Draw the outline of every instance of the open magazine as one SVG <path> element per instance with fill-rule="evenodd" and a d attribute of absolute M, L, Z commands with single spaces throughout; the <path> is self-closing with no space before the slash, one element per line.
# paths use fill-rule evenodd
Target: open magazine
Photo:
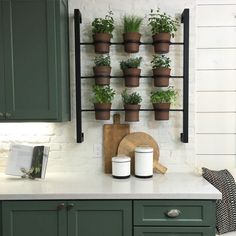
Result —
<path fill-rule="evenodd" d="M 29 146 L 16 144 L 12 144 L 10 147 L 9 155 L 5 172 L 5 174 L 9 175 L 20 176 L 24 177 L 28 176 L 32 178 L 45 178 L 46 170 L 48 159 L 49 151 L 49 147 L 43 146 Z"/>

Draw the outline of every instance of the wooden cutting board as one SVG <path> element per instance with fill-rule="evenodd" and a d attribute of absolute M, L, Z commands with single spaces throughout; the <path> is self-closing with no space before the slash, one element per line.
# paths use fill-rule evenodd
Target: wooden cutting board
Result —
<path fill-rule="evenodd" d="M 104 157 L 105 173 L 112 173 L 112 157 L 116 156 L 117 154 L 118 146 L 121 141 L 126 135 L 130 133 L 130 128 L 129 124 L 120 124 L 120 114 L 114 114 L 113 119 L 113 124 L 104 124 L 103 129 L 103 149 Z"/>
<path fill-rule="evenodd" d="M 155 140 L 149 134 L 142 132 L 135 132 L 125 136 L 121 141 L 118 147 L 117 155 L 121 155 L 123 154 L 131 157 L 131 172 L 133 175 L 134 171 L 134 163 L 135 157 L 134 159 L 135 154 L 134 152 L 136 147 L 139 146 L 146 145 L 144 146 L 149 146 L 153 148 L 153 161 L 154 171 L 158 171 L 164 174 L 167 170 L 167 168 L 159 163 L 159 147 Z"/>

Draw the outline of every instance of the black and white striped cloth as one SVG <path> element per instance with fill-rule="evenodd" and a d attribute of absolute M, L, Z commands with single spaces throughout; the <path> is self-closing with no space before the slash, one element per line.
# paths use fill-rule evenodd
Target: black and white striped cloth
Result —
<path fill-rule="evenodd" d="M 206 168 L 202 168 L 203 172 L 202 176 L 222 193 L 222 200 L 217 200 L 216 205 L 216 229 L 218 234 L 223 234 L 229 232 L 236 231 L 236 185 L 235 181 L 233 177 L 228 170 L 220 170 L 218 171 L 210 170 Z"/>

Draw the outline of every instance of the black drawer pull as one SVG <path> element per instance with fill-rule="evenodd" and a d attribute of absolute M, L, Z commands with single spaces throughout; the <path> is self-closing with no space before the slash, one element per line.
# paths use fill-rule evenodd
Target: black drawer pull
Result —
<path fill-rule="evenodd" d="M 65 203 L 60 203 L 57 207 L 58 210 L 62 210 L 65 206 Z"/>
<path fill-rule="evenodd" d="M 181 213 L 181 211 L 177 209 L 172 209 L 166 212 L 166 216 L 170 218 L 174 218 L 178 217 Z"/>
<path fill-rule="evenodd" d="M 67 210 L 71 210 L 74 206 L 74 204 L 73 203 L 69 203 L 67 206 Z"/>

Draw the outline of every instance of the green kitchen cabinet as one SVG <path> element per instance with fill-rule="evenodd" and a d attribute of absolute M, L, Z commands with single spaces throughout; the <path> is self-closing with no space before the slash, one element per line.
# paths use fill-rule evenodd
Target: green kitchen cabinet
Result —
<path fill-rule="evenodd" d="M 200 226 L 198 227 L 206 226 L 210 226 L 215 224 L 215 201 L 193 200 L 138 200 L 134 202 L 134 225 L 137 226 Z M 175 216 L 172 215 L 168 216 L 168 214 L 171 214 L 171 211 L 177 212 Z"/>
<path fill-rule="evenodd" d="M 17 201 L 4 201 L 0 202 L 0 230 L 1 236 L 83 236 L 144 236 L 215 236 L 215 201 L 211 200 L 42 200 L 28 201 L 21 200 Z M 172 209 L 180 211 L 175 215 L 167 215 Z"/>
<path fill-rule="evenodd" d="M 12 121 L 70 121 L 69 64 L 68 13 L 68 5 L 67 0 L 5 0 L 0 2 L 0 100 L 0 121 Z"/>
<path fill-rule="evenodd" d="M 3 201 L 2 205 L 3 229 L 3 236 L 50 236 L 92 236 L 96 235 L 101 236 L 132 236 L 132 201 L 126 200 L 122 201 L 112 200 L 102 200 L 96 201 L 92 200 L 86 201 L 82 200 L 70 201 L 56 201 Z"/>
<path fill-rule="evenodd" d="M 133 200 L 133 212 L 134 232 L 134 236 L 183 236 L 181 235 L 190 236 L 215 236 L 215 217 L 216 213 L 214 200 Z"/>
<path fill-rule="evenodd" d="M 71 202 L 74 206 L 68 212 L 68 236 L 96 236 L 94 235 L 103 236 L 132 236 L 132 201 L 124 200 L 126 201 L 93 201 L 85 201 Z"/>
<path fill-rule="evenodd" d="M 65 207 L 62 207 L 64 203 L 61 201 L 3 201 L 2 206 L 2 214 L 3 236 L 62 236 L 66 236 L 67 230 L 67 212 Z"/>
<path fill-rule="evenodd" d="M 215 236 L 215 229 L 210 227 L 135 227 L 134 230 L 134 236 L 184 236 Z"/>

